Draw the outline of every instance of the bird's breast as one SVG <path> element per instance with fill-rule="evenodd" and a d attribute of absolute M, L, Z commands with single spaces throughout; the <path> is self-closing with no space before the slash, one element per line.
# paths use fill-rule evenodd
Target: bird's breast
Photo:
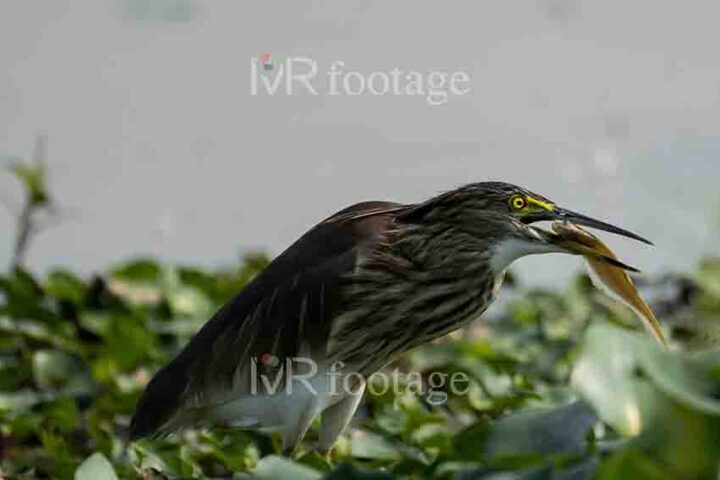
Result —
<path fill-rule="evenodd" d="M 489 270 L 485 270 L 486 274 L 472 277 L 459 276 L 434 278 L 430 275 L 417 278 L 413 281 L 388 283 L 382 287 L 356 286 L 348 308 L 335 319 L 328 345 L 328 355 L 331 360 L 339 360 L 363 373 L 371 373 L 401 353 L 419 345 L 429 342 L 463 326 L 479 317 L 493 301 L 499 290 L 504 274 L 491 275 Z"/>

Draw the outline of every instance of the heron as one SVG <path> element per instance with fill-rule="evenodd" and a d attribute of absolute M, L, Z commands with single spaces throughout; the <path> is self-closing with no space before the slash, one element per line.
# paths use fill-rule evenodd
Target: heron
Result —
<path fill-rule="evenodd" d="M 532 224 L 543 221 L 562 221 L 617 234 L 649 244 L 645 238 L 614 225 L 562 208 L 547 198 L 517 185 L 495 181 L 469 184 L 412 205 L 372 200 L 347 207 L 315 225 L 267 266 L 209 319 L 172 361 L 155 373 L 139 400 L 128 431 L 131 439 L 166 435 L 197 426 L 222 424 L 280 434 L 284 451 L 292 451 L 302 439 L 316 417 L 320 415 L 319 448 L 327 452 L 351 420 L 361 400 L 367 377 L 406 351 L 443 336 L 477 319 L 496 298 L 508 265 L 525 255 L 551 253 L 579 253 L 559 236 Z M 286 359 L 296 359 L 305 369 L 294 378 L 286 369 L 284 386 L 278 389 L 271 374 L 282 373 Z M 331 388 L 331 373 L 352 379 L 351 388 Z M 622 268 L 631 268 L 610 257 L 602 260 Z"/>

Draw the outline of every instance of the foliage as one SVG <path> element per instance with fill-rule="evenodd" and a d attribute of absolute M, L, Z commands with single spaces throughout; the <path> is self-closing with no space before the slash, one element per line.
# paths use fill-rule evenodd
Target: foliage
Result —
<path fill-rule="evenodd" d="M 291 460 L 279 455 L 277 439 L 232 429 L 195 430 L 175 438 L 127 443 L 125 436 L 135 402 L 153 372 L 169 359 L 213 312 L 268 262 L 263 255 L 250 255 L 238 269 L 215 272 L 138 260 L 117 266 L 104 275 L 83 279 L 66 270 L 51 271 L 40 279 L 18 267 L 0 278 L 0 476 L 23 478 L 152 478 L 205 477 L 316 479 L 454 478 L 459 479 L 633 478 L 666 479 L 716 478 L 720 446 L 720 352 L 711 350 L 720 320 L 720 259 L 706 258 L 693 278 L 670 276 L 643 285 L 671 337 L 703 352 L 662 352 L 645 334 L 630 332 L 626 326 L 635 324 L 631 313 L 596 292 L 582 275 L 563 293 L 513 287 L 503 293 L 504 305 L 482 323 L 411 352 L 389 367 L 422 374 L 424 389 L 410 382 L 403 391 L 366 395 L 353 424 L 328 459 L 313 451 L 317 431 L 313 429 Z M 448 385 L 428 389 L 430 372 L 467 374 L 466 392 L 453 393 Z"/>

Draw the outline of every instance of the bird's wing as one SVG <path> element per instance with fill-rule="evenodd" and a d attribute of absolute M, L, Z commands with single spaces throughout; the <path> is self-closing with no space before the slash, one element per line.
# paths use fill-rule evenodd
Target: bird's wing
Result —
<path fill-rule="evenodd" d="M 213 388 L 229 388 L 238 369 L 253 357 L 268 354 L 283 358 L 294 356 L 301 352 L 318 352 L 325 348 L 332 321 L 341 305 L 343 281 L 355 267 L 359 258 L 381 242 L 384 234 L 391 226 L 395 213 L 403 209 L 403 205 L 387 202 L 364 202 L 341 211 L 320 223 L 300 238 L 249 283 L 204 325 L 175 359 L 156 374 L 148 385 L 137 406 L 130 428 L 131 439 L 156 434 L 189 396 Z"/>

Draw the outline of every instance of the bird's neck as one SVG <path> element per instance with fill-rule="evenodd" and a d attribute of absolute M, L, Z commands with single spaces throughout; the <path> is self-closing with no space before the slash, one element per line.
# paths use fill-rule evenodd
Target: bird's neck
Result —
<path fill-rule="evenodd" d="M 492 261 L 494 252 L 492 239 L 483 239 L 457 225 L 437 222 L 429 225 L 416 226 L 412 225 L 405 228 L 395 241 L 390 243 L 388 249 L 391 255 L 406 258 L 419 268 L 440 278 L 457 279 L 468 279 L 486 276 L 493 266 Z M 497 270 L 493 269 L 493 273 L 497 275 L 501 274 L 504 268 Z"/>
<path fill-rule="evenodd" d="M 495 273 L 489 266 L 490 252 L 480 247 L 468 248 L 472 239 L 463 238 L 464 232 L 451 228 L 438 228 L 428 235 L 428 229 L 404 229 L 402 236 L 394 239 L 376 252 L 356 273 L 351 285 L 348 310 L 335 324 L 337 344 L 331 350 L 337 349 L 337 358 L 363 372 L 370 372 L 387 362 L 394 356 L 418 345 L 440 337 L 460 327 L 479 316 L 494 299 L 503 277 L 503 272 Z M 368 336 L 360 341 L 355 332 L 365 330 L 362 325 L 374 325 Z M 367 348 L 375 348 L 373 355 L 368 355 Z"/>

